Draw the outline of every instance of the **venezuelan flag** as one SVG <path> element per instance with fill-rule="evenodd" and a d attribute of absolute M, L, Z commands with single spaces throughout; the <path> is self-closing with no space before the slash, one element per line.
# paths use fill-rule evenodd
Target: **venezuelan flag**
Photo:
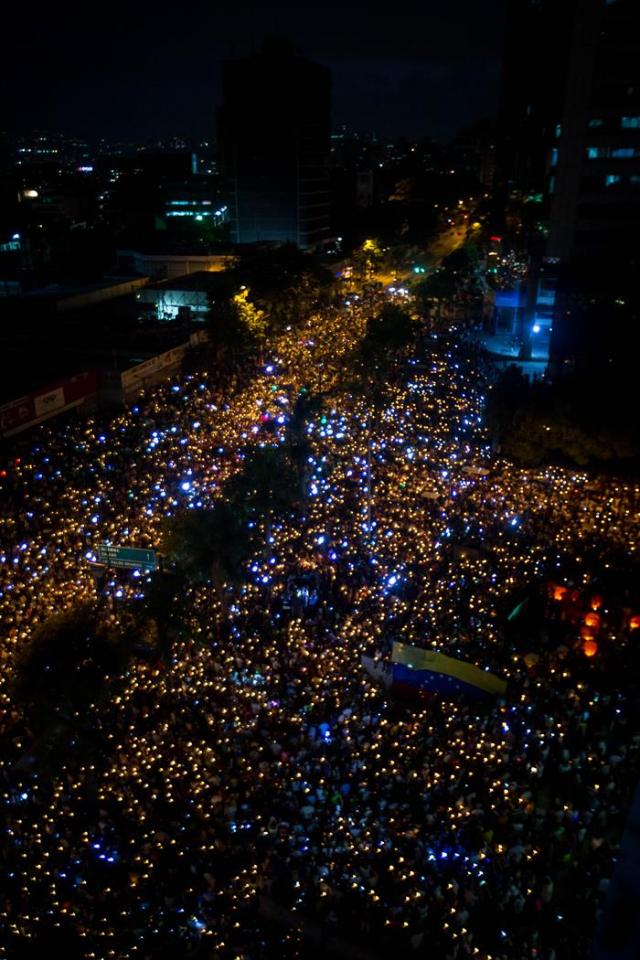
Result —
<path fill-rule="evenodd" d="M 393 686 L 402 689 L 410 688 L 414 691 L 431 692 L 456 699 L 463 695 L 480 700 L 492 695 L 503 695 L 506 690 L 506 681 L 467 662 L 456 659 L 434 651 L 429 651 L 398 642 L 394 642 L 392 651 L 393 675 Z"/>

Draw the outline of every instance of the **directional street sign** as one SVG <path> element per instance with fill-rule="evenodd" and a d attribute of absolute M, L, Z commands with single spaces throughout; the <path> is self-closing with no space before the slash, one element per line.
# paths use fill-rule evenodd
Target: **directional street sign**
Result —
<path fill-rule="evenodd" d="M 107 566 L 128 569 L 138 569 L 146 572 L 158 570 L 157 554 L 154 550 L 128 547 L 106 544 L 99 544 L 97 550 L 97 561 Z"/>

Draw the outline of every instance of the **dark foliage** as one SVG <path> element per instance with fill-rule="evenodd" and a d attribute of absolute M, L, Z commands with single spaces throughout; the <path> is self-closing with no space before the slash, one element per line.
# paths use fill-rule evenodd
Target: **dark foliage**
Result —
<path fill-rule="evenodd" d="M 242 562 L 247 557 L 250 543 L 245 511 L 235 503 L 219 502 L 210 510 L 185 510 L 165 521 L 162 533 L 162 552 L 189 581 L 200 583 L 212 580 L 221 595 L 224 582 L 235 582 L 239 576 Z"/>
<path fill-rule="evenodd" d="M 552 384 L 545 382 L 531 384 L 516 366 L 507 368 L 489 395 L 486 417 L 503 454 L 521 463 L 535 465 L 554 462 L 580 466 L 632 467 L 640 456 L 640 438 L 633 407 L 620 396 L 620 384 L 601 382 L 598 386 L 590 379 L 570 378 Z"/>
<path fill-rule="evenodd" d="M 109 680 L 119 676 L 125 667 L 130 653 L 126 637 L 105 619 L 104 614 L 96 605 L 87 603 L 56 614 L 36 628 L 17 656 L 12 691 L 12 697 L 37 719 L 64 712 L 79 710 L 103 695 Z"/>
<path fill-rule="evenodd" d="M 405 310 L 395 304 L 387 304 L 378 312 L 371 314 L 367 322 L 366 332 L 362 344 L 362 351 L 365 356 L 380 355 L 398 350 L 410 342 L 413 330 L 411 317 Z"/>

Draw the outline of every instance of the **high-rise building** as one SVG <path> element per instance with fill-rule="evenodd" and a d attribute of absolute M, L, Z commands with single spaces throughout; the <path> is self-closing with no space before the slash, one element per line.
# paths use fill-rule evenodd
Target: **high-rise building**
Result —
<path fill-rule="evenodd" d="M 522 195 L 537 194 L 546 189 L 550 155 L 563 112 L 563 95 L 567 72 L 567 51 L 577 0 L 508 0 L 505 28 L 501 91 L 498 115 L 496 170 L 496 183 L 508 195 L 512 190 Z"/>
<path fill-rule="evenodd" d="M 617 364 L 629 354 L 629 342 L 640 319 L 640 299 L 637 293 L 637 272 L 640 265 L 640 4 L 635 0 L 581 0 L 575 18 L 556 165 L 550 184 L 552 199 L 546 259 L 558 274 L 558 292 L 554 312 L 554 333 L 552 339 L 552 359 L 556 370 Z"/>
<path fill-rule="evenodd" d="M 541 344 L 550 349 L 553 372 L 591 369 L 600 363 L 613 364 L 629 353 L 627 345 L 634 324 L 640 321 L 640 308 L 634 282 L 640 251 L 640 5 L 633 0 L 511 0 L 507 24 L 497 184 L 535 213 L 524 232 L 532 270 L 518 330 L 524 345 L 523 356 Z"/>
<path fill-rule="evenodd" d="M 545 251 L 546 232 L 550 202 L 549 187 L 554 165 L 557 161 L 557 142 L 561 129 L 568 60 L 567 55 L 577 0 L 508 0 L 504 42 L 502 81 L 498 117 L 494 192 L 497 209 L 507 216 L 497 215 L 493 228 L 500 234 L 508 233 L 508 245 L 519 258 L 529 262 L 529 281 L 516 299 L 518 306 L 509 318 L 510 331 L 521 342 L 521 357 L 528 358 L 532 356 L 541 361 L 548 358 L 555 294 L 556 275 L 541 270 Z"/>
<path fill-rule="evenodd" d="M 221 171 L 227 185 L 232 238 L 237 243 L 270 242 L 293 242 L 303 248 L 312 247 L 329 239 L 329 205 L 328 164 L 330 141 L 330 74 L 328 69 L 302 58 L 284 41 L 269 41 L 256 55 L 225 63 L 223 70 L 223 104 L 219 114 L 219 132 Z"/>

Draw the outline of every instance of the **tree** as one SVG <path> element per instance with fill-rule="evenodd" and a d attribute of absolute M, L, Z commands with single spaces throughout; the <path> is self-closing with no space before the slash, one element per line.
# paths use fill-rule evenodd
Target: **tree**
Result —
<path fill-rule="evenodd" d="M 442 267 L 447 270 L 450 270 L 464 277 L 468 276 L 476 267 L 479 261 L 479 252 L 475 244 L 467 243 L 450 253 L 442 262 Z"/>
<path fill-rule="evenodd" d="M 238 581 L 242 564 L 249 554 L 250 540 L 246 511 L 236 503 L 219 501 L 209 510 L 185 510 L 166 520 L 161 535 L 162 551 L 181 573 L 194 584 L 212 581 L 224 610 L 226 606 L 225 585 Z"/>
<path fill-rule="evenodd" d="M 380 265 L 382 258 L 382 248 L 380 242 L 375 239 L 366 239 L 358 249 L 353 252 L 352 259 L 357 271 L 361 276 L 370 277 Z"/>
<path fill-rule="evenodd" d="M 487 420 L 502 451 L 507 456 L 524 464 L 537 465 L 550 462 L 569 463 L 583 467 L 593 464 L 618 463 L 637 459 L 640 449 L 637 425 L 632 411 L 626 420 L 620 413 L 621 404 L 614 404 L 608 408 L 603 398 L 605 392 L 594 391 L 591 382 L 573 378 L 553 383 L 529 383 L 518 367 L 511 365 L 502 375 L 490 393 L 487 405 Z"/>
<path fill-rule="evenodd" d="M 145 591 L 143 603 L 137 612 L 137 622 L 143 643 L 155 648 L 161 657 L 168 652 L 171 642 L 180 622 L 178 597 L 185 585 L 184 578 L 179 571 L 159 571 L 151 574 Z"/>
<path fill-rule="evenodd" d="M 316 393 L 310 393 L 307 387 L 302 387 L 299 392 L 293 405 L 289 422 L 289 432 L 292 443 L 299 442 L 305 439 L 306 435 L 306 428 L 310 416 L 319 412 L 322 407 L 322 398 Z"/>
<path fill-rule="evenodd" d="M 530 391 L 528 381 L 522 372 L 521 368 L 514 364 L 510 364 L 503 372 L 497 382 L 492 387 L 489 393 L 486 406 L 486 416 L 495 438 L 498 443 L 502 442 L 512 423 L 515 411 L 525 406 L 528 401 Z"/>
<path fill-rule="evenodd" d="M 267 542 L 270 535 L 272 521 L 275 516 L 290 510 L 297 499 L 297 473 L 289 452 L 281 446 L 266 446 L 254 448 L 247 456 L 243 472 L 232 481 L 227 489 L 232 500 L 242 504 L 249 515 L 265 518 Z"/>
<path fill-rule="evenodd" d="M 110 680 L 120 676 L 131 654 L 131 623 L 127 620 L 119 627 L 105 619 L 103 611 L 94 603 L 85 603 L 53 615 L 35 629 L 17 656 L 12 687 L 12 697 L 25 708 L 36 725 L 49 722 L 53 717 L 72 713 L 81 710 L 104 695 Z"/>
<path fill-rule="evenodd" d="M 289 448 L 291 459 L 296 470 L 298 487 L 302 498 L 306 497 L 309 472 L 309 458 L 311 451 L 311 445 L 308 438 L 307 427 L 309 417 L 320 412 L 322 408 L 322 400 L 319 394 L 310 393 L 306 387 L 302 387 L 294 403 L 289 422 Z"/>
<path fill-rule="evenodd" d="M 449 300 L 455 295 L 457 288 L 457 282 L 453 271 L 442 268 L 438 268 L 414 286 L 414 293 L 417 302 L 421 309 L 426 312 L 431 307 L 433 300 Z"/>
<path fill-rule="evenodd" d="M 268 329 L 268 323 L 265 311 L 256 306 L 249 298 L 249 290 L 244 284 L 232 298 L 232 303 L 237 307 L 238 318 L 243 330 L 244 335 L 260 345 L 264 344 Z"/>
<path fill-rule="evenodd" d="M 220 366 L 224 366 L 252 352 L 258 347 L 250 329 L 246 325 L 238 304 L 230 293 L 228 297 L 211 304 L 208 317 L 208 328 L 209 342 L 215 362 Z"/>
<path fill-rule="evenodd" d="M 378 312 L 373 313 L 368 317 L 366 330 L 362 344 L 362 348 L 365 355 L 380 355 L 400 349 L 410 341 L 414 329 L 410 315 L 401 307 L 395 304 L 387 304 Z"/>
<path fill-rule="evenodd" d="M 321 305 L 330 299 L 334 281 L 332 274 L 324 268 L 313 254 L 301 250 L 292 243 L 276 246 L 256 247 L 243 256 L 232 272 L 231 279 L 239 287 L 245 286 L 250 289 L 253 303 L 266 314 L 268 335 L 275 335 L 288 325 L 297 325 L 315 305 Z"/>

